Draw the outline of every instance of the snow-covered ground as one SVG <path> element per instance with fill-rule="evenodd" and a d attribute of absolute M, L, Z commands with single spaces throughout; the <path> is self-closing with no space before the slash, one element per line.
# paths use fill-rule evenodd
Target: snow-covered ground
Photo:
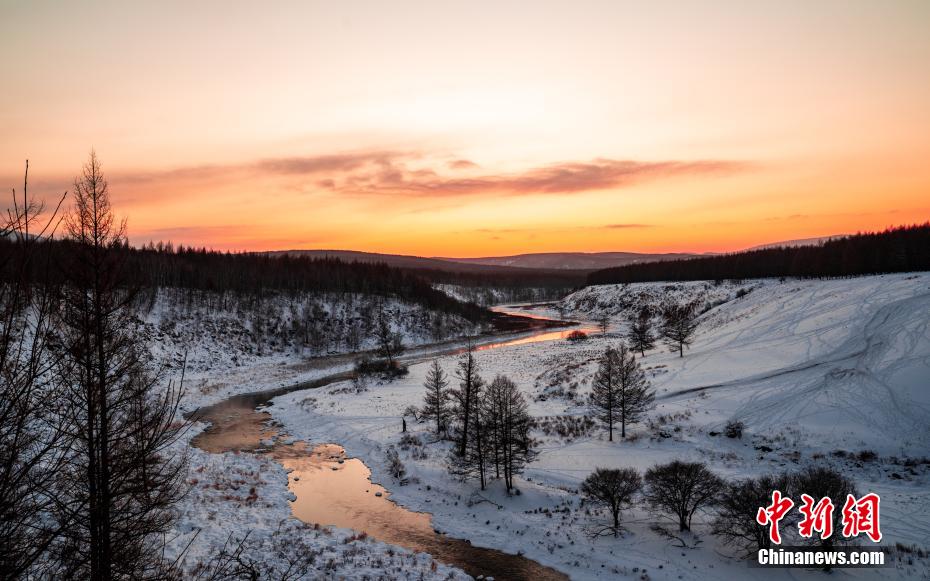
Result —
<path fill-rule="evenodd" d="M 695 532 L 703 542 L 695 549 L 681 549 L 650 530 L 661 518 L 640 508 L 626 515 L 628 533 L 620 539 L 589 540 L 584 534 L 593 517 L 580 508 L 577 487 L 596 466 L 645 468 L 676 458 L 704 461 L 721 476 L 731 478 L 795 469 L 811 463 L 833 466 L 854 480 L 860 490 L 882 494 L 883 544 L 929 545 L 930 537 L 930 397 L 930 274 L 904 274 L 837 280 L 750 281 L 717 285 L 707 283 L 612 285 L 584 289 L 562 301 L 567 312 L 574 318 L 594 317 L 606 311 L 614 318 L 610 335 L 574 344 L 563 341 L 521 344 L 477 353 L 483 377 L 508 374 L 529 396 L 531 413 L 550 429 L 537 431 L 540 455 L 517 482 L 521 495 L 507 498 L 499 481 L 478 495 L 477 483 L 455 480 L 446 468 L 448 443 L 434 442 L 427 425 L 407 422 L 424 443 L 400 451 L 412 484 L 401 486 L 387 474 L 386 448 L 399 445 L 401 413 L 422 400 L 425 365 L 415 365 L 407 378 L 358 393 L 339 384 L 310 392 L 296 392 L 276 399 L 270 411 L 290 435 L 313 443 L 336 442 L 371 466 L 374 479 L 392 490 L 392 498 L 411 509 L 432 512 L 435 527 L 478 544 L 525 555 L 579 579 L 603 578 L 606 573 L 654 579 L 706 579 L 748 577 L 746 563 L 709 533 L 709 519 L 698 517 Z M 644 304 L 700 299 L 706 307 L 694 343 L 681 359 L 664 346 L 648 352 L 643 362 L 655 387 L 657 406 L 646 422 L 633 428 L 627 441 L 608 442 L 602 431 L 579 424 L 598 353 L 621 340 L 626 316 Z M 846 569 L 833 574 L 850 578 L 925 578 L 930 572 L 927 559 L 904 555 L 890 570 Z M 799 570 L 752 569 L 751 576 L 769 579 L 812 578 L 823 573 Z M 746 422 L 743 439 L 728 439 L 718 433 L 731 418 Z M 456 357 L 442 357 L 439 362 L 449 375 L 454 371 Z M 556 424 L 573 428 L 560 437 Z"/>
<path fill-rule="evenodd" d="M 532 302 L 552 300 L 561 296 L 558 288 L 519 288 L 477 287 L 438 283 L 433 285 L 433 287 L 460 301 L 471 302 L 483 306 L 492 306 L 506 303 L 523 302 Z"/>
<path fill-rule="evenodd" d="M 176 289 L 160 289 L 141 310 L 141 331 L 150 347 L 155 362 L 162 367 L 167 378 L 179 379 L 183 368 L 187 394 L 183 411 L 214 403 L 233 394 L 274 388 L 314 379 L 326 374 L 350 369 L 355 359 L 354 352 L 374 349 L 376 344 L 374 327 L 379 307 L 383 309 L 393 331 L 399 333 L 408 348 L 477 334 L 481 328 L 460 317 L 426 309 L 419 305 L 388 298 L 379 305 L 375 298 L 356 295 L 310 295 L 295 297 L 269 292 L 259 301 L 232 294 L 188 292 Z"/>

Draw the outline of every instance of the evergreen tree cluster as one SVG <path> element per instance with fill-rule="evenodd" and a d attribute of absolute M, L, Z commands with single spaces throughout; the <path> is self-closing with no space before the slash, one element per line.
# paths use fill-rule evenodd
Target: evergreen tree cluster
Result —
<path fill-rule="evenodd" d="M 605 269 L 590 273 L 587 278 L 588 285 L 665 281 L 716 280 L 781 277 L 816 278 L 858 276 L 888 273 L 930 270 L 930 222 L 923 224 L 891 228 L 881 232 L 863 233 L 829 240 L 817 245 L 807 246 L 764 248 L 716 256 L 643 263 Z"/>
<path fill-rule="evenodd" d="M 423 407 L 419 411 L 419 417 L 434 424 L 436 434 L 442 436 L 454 434 L 455 444 L 450 457 L 450 470 L 460 476 L 477 478 L 483 491 L 491 477 L 502 479 L 508 492 L 515 488 L 514 477 L 523 471 L 524 466 L 536 457 L 530 432 L 533 423 L 526 400 L 515 383 L 505 376 L 499 375 L 488 385 L 480 375 L 473 348 L 469 347 L 461 356 L 457 364 L 455 375 L 459 382 L 458 388 L 449 388 L 449 381 L 437 361 L 432 362 L 424 384 L 426 390 Z"/>
<path fill-rule="evenodd" d="M 232 253 L 163 244 L 151 244 L 141 248 L 132 247 L 123 239 L 111 241 L 109 251 L 120 260 L 125 287 L 141 290 L 165 288 L 184 289 L 193 300 L 204 293 L 249 297 L 257 301 L 270 294 L 288 294 L 294 296 L 329 294 L 341 295 L 356 294 L 387 298 L 396 298 L 436 311 L 458 315 L 472 322 L 489 321 L 493 315 L 487 310 L 474 304 L 460 302 L 433 287 L 430 281 L 413 272 L 377 263 L 347 262 L 334 258 L 315 258 L 284 255 L 277 256 L 255 253 Z M 78 251 L 75 240 L 70 239 L 40 240 L 33 251 L 37 257 L 31 264 L 31 278 L 40 283 L 62 284 L 70 262 Z M 0 253 L 11 253 L 16 242 L 8 237 L 0 237 Z M 15 272 L 0 269 L 0 282 L 11 282 Z M 38 268 L 50 263 L 53 268 Z"/>

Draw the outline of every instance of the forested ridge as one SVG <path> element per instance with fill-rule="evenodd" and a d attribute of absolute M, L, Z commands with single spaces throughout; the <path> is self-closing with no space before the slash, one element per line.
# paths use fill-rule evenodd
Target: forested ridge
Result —
<path fill-rule="evenodd" d="M 888 273 L 930 270 L 930 222 L 924 224 L 896 227 L 880 232 L 863 233 L 830 240 L 813 246 L 767 248 L 716 256 L 637 264 L 600 270 L 589 274 L 587 281 L 589 285 L 642 282 L 739 279 L 779 277 L 818 278 L 858 276 Z"/>
<path fill-rule="evenodd" d="M 195 291 L 230 293 L 243 297 L 263 298 L 267 294 L 355 294 L 403 300 L 429 309 L 457 315 L 474 322 L 487 320 L 491 313 L 473 304 L 459 302 L 433 287 L 429 281 L 415 273 L 377 263 L 347 262 L 338 259 L 276 256 L 252 253 L 231 253 L 158 244 L 136 249 L 125 244 L 109 250 L 123 263 L 126 283 L 138 289 L 174 288 Z M 55 284 L 73 254 L 67 248 L 75 242 L 63 240 L 43 241 L 36 249 L 37 255 L 33 262 L 36 267 L 35 280 Z M 0 243 L 0 255 L 12 252 L 14 241 L 4 238 Z M 12 274 L 0 269 L 0 275 L 8 281 Z M 42 268 L 49 263 L 54 268 Z"/>

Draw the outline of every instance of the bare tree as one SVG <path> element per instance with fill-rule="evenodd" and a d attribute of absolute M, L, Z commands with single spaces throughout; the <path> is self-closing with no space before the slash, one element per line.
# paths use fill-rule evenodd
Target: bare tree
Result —
<path fill-rule="evenodd" d="M 610 324 L 610 317 L 608 313 L 604 312 L 597 317 L 596 321 L 602 335 L 606 335 L 608 331 Z"/>
<path fill-rule="evenodd" d="M 58 289 L 45 277 L 43 282 L 35 281 L 34 272 L 48 272 L 48 259 L 41 251 L 46 241 L 54 232 L 63 195 L 54 211 L 46 215 L 43 205 L 28 195 L 28 161 L 27 160 L 21 199 L 13 188 L 11 204 L 0 233 L 0 401 L 0 578 L 13 579 L 29 575 L 54 577 L 54 571 L 38 571 L 37 566 L 59 530 L 49 513 L 52 489 L 64 458 L 62 450 L 66 447 L 59 427 L 56 406 L 60 397 L 55 384 L 50 378 L 57 356 L 53 313 L 58 309 Z"/>
<path fill-rule="evenodd" d="M 532 440 L 529 435 L 531 419 L 525 398 L 514 382 L 504 376 L 497 376 L 487 389 L 482 402 L 482 412 L 497 476 L 503 475 L 507 492 L 514 489 L 513 477 L 523 471 L 524 466 L 535 458 L 535 452 L 532 447 Z"/>
<path fill-rule="evenodd" d="M 183 493 L 184 457 L 168 450 L 180 436 L 185 424 L 176 421 L 182 390 L 171 385 L 163 390 L 155 390 L 159 378 L 151 373 L 145 349 L 134 327 L 133 292 L 125 283 L 121 249 L 125 244 L 125 223 L 118 223 L 111 209 L 108 188 L 96 155 L 92 153 L 80 176 L 75 180 L 73 193 L 75 205 L 66 222 L 70 241 L 70 262 L 66 265 L 67 283 L 64 290 L 61 327 L 65 353 L 57 372 L 65 391 L 67 436 L 71 442 L 67 466 L 60 472 L 56 509 L 60 522 L 66 524 L 55 550 L 65 576 L 101 580 L 117 577 L 144 578 L 162 570 L 160 544 L 173 519 L 172 508 Z"/>
<path fill-rule="evenodd" d="M 632 349 L 641 353 L 641 356 L 645 357 L 645 350 L 652 349 L 655 345 L 655 338 L 652 331 L 652 314 L 650 308 L 644 307 L 641 311 L 631 318 L 630 323 L 630 330 L 627 336 L 629 340 Z"/>
<path fill-rule="evenodd" d="M 661 334 L 669 345 L 679 351 L 680 357 L 683 357 L 684 347 L 692 344 L 693 336 L 698 326 L 697 317 L 697 303 L 686 303 L 684 304 L 673 304 L 666 307 L 663 311 L 663 324 L 661 328 Z"/>
<path fill-rule="evenodd" d="M 788 497 L 793 496 L 792 480 L 785 475 L 773 476 L 766 475 L 728 484 L 721 490 L 716 518 L 713 525 L 713 533 L 722 538 L 724 543 L 737 546 L 748 557 L 760 550 L 772 547 L 767 528 L 757 525 L 756 516 L 759 508 L 767 505 L 771 500 L 772 491 L 778 490 Z"/>
<path fill-rule="evenodd" d="M 850 494 L 857 497 L 857 493 L 854 483 L 837 471 L 827 467 L 809 467 L 793 475 L 793 492 L 798 496 L 805 494 L 813 498 L 815 503 L 824 497 L 830 498 L 835 509 L 832 515 L 832 530 L 841 531 L 842 507 Z M 814 535 L 809 541 L 816 545 L 829 550 L 834 544 L 838 535 L 834 534 L 822 540 L 819 535 Z"/>
<path fill-rule="evenodd" d="M 620 519 L 620 513 L 632 503 L 633 498 L 640 490 L 642 486 L 642 480 L 638 472 L 632 468 L 617 469 L 597 468 L 583 482 L 581 486 L 581 492 L 586 502 L 596 506 L 601 506 L 608 509 L 612 517 L 612 524 L 603 529 L 594 530 L 593 536 L 598 536 L 606 532 L 616 537 L 621 533 Z"/>
<path fill-rule="evenodd" d="M 442 434 L 446 432 L 449 413 L 449 404 L 448 381 L 444 372 L 438 361 L 434 359 L 428 371 L 424 385 L 426 389 L 423 406 L 419 413 L 421 419 L 430 419 L 435 422 L 436 435 Z"/>
<path fill-rule="evenodd" d="M 645 473 L 645 498 L 655 508 L 676 517 L 680 531 L 690 531 L 692 519 L 696 512 L 714 505 L 717 500 L 717 495 L 724 485 L 723 481 L 707 468 L 705 464 L 676 461 L 667 464 L 654 466 Z"/>
<path fill-rule="evenodd" d="M 392 330 L 391 321 L 382 304 L 379 306 L 377 323 L 375 328 L 379 355 L 385 359 L 389 370 L 396 368 L 396 358 L 403 354 L 404 350 L 401 334 Z"/>

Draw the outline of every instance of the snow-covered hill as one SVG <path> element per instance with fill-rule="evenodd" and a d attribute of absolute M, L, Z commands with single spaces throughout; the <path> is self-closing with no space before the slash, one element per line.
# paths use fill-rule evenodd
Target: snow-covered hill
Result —
<path fill-rule="evenodd" d="M 765 285 L 767 281 L 753 281 L 745 283 L 728 281 L 714 282 L 694 281 L 686 282 L 624 284 L 600 285 L 586 287 L 563 298 L 560 302 L 567 317 L 594 319 L 606 315 L 617 321 L 626 320 L 640 312 L 643 307 L 649 307 L 655 313 L 659 313 L 664 306 L 673 303 L 698 302 L 701 312 L 747 293 L 758 287 Z"/>
<path fill-rule="evenodd" d="M 779 430 L 790 424 L 820 434 L 825 438 L 858 439 L 888 454 L 930 453 L 930 276 L 905 274 L 830 280 L 752 281 L 744 283 L 651 283 L 589 287 L 563 299 L 571 315 L 594 316 L 604 311 L 617 316 L 623 330 L 626 315 L 643 304 L 660 304 L 671 301 L 701 300 L 706 309 L 691 352 L 680 362 L 670 362 L 661 383 L 668 384 L 668 400 L 700 392 L 719 401 L 719 409 L 762 430 Z"/>
<path fill-rule="evenodd" d="M 694 530 L 704 544 L 684 551 L 651 530 L 662 519 L 640 504 L 626 515 L 629 531 L 623 538 L 590 540 L 584 534 L 592 518 L 578 502 L 577 486 L 596 467 L 631 467 L 641 470 L 672 459 L 699 460 L 727 479 L 795 470 L 810 465 L 833 467 L 854 481 L 860 490 L 880 493 L 885 544 L 926 547 L 930 532 L 930 322 L 930 273 L 829 280 L 748 281 L 740 284 L 693 283 L 617 285 L 587 288 L 564 299 L 569 315 L 581 318 L 610 311 L 615 320 L 609 336 L 594 335 L 580 344 L 558 341 L 516 344 L 477 353 L 483 377 L 507 374 L 524 392 L 537 419 L 540 456 L 517 482 L 522 495 L 508 498 L 497 481 L 481 496 L 501 505 L 457 502 L 472 497 L 478 485 L 448 475 L 446 443 L 431 443 L 416 453 L 400 452 L 408 474 L 424 485 L 399 487 L 387 470 L 384 450 L 399 443 L 398 418 L 408 406 L 421 404 L 426 365 L 413 365 L 409 377 L 362 394 L 336 385 L 308 394 L 296 392 L 277 399 L 270 411 L 295 438 L 340 443 L 371 466 L 374 480 L 392 488 L 392 498 L 415 510 L 431 511 L 436 527 L 481 545 L 521 553 L 580 579 L 599 579 L 605 574 L 634 576 L 645 570 L 652 579 L 736 579 L 746 575 L 746 564 L 710 533 L 710 517 L 701 517 Z M 657 405 L 645 422 L 634 427 L 626 441 L 608 442 L 602 430 L 579 423 L 600 352 L 624 339 L 626 314 L 644 304 L 697 300 L 706 305 L 694 343 L 682 359 L 662 344 L 641 360 L 655 389 Z M 891 569 L 843 571 L 845 578 L 922 578 L 930 569 L 930 561 L 903 554 Z M 762 579 L 819 578 L 822 572 L 795 570 L 757 570 L 752 574 Z M 747 425 L 742 439 L 725 438 L 720 432 L 729 420 L 741 420 Z M 451 376 L 457 360 L 444 356 L 439 363 Z M 429 424 L 412 427 L 429 443 Z"/>
<path fill-rule="evenodd" d="M 478 333 L 479 327 L 456 315 L 432 310 L 396 299 L 353 294 L 318 294 L 295 297 L 277 293 L 267 293 L 262 299 L 219 293 L 191 293 L 176 289 L 160 289 L 141 310 L 142 326 L 156 360 L 180 368 L 186 354 L 188 371 L 195 374 L 233 367 L 246 367 L 274 359 L 296 360 L 305 357 L 346 353 L 374 348 L 376 343 L 374 330 L 379 310 L 383 310 L 392 330 L 401 334 L 406 345 L 417 345 Z"/>

